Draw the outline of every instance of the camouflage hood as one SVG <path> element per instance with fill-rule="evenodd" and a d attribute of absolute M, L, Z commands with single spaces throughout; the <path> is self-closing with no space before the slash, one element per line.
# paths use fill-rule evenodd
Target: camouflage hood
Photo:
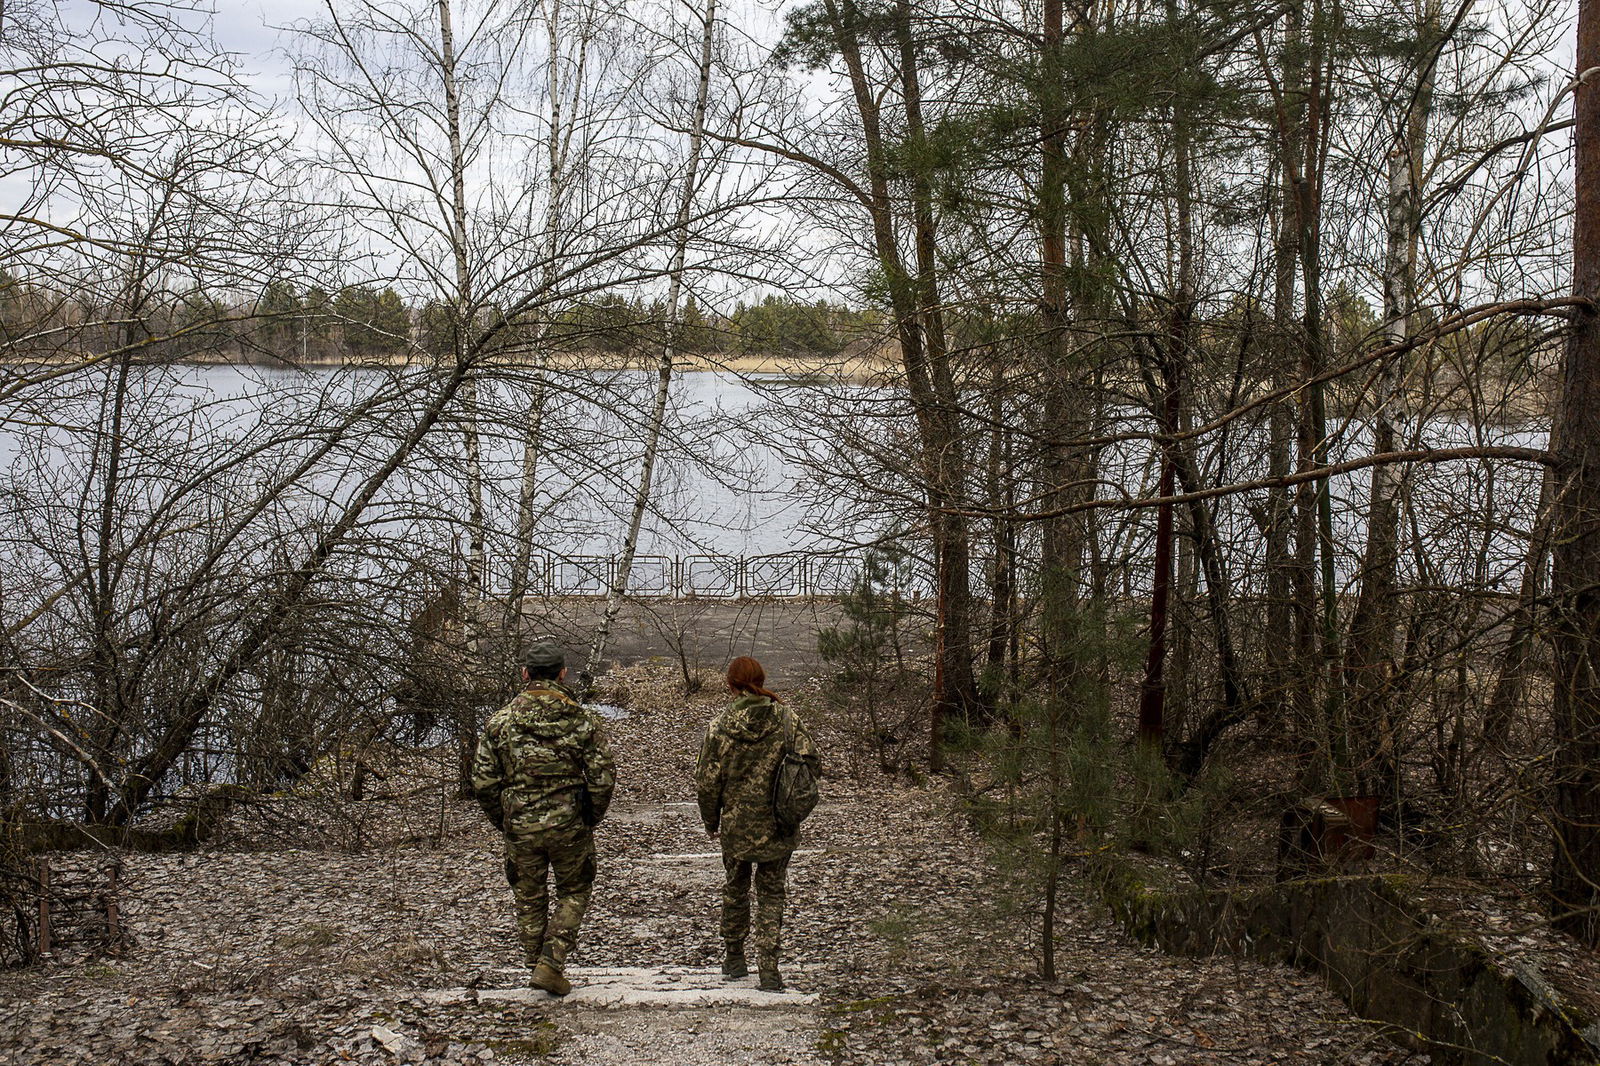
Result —
<path fill-rule="evenodd" d="M 517 695 L 486 722 L 474 764 L 474 789 L 487 814 L 508 833 L 544 831 L 594 823 L 605 813 L 614 785 L 613 763 L 599 718 L 582 708 L 563 686 L 539 681 Z"/>
<path fill-rule="evenodd" d="M 555 739 L 588 727 L 585 712 L 579 707 L 563 702 L 561 696 L 573 699 L 573 695 L 565 686 L 552 684 L 547 686 L 531 687 L 518 694 L 502 713 L 514 719 L 520 732 L 527 736 L 542 739 Z"/>
<path fill-rule="evenodd" d="M 781 712 L 769 697 L 752 694 L 739 696 L 732 705 L 721 717 L 720 726 L 723 733 L 732 739 L 749 743 L 759 742 L 782 728 Z"/>

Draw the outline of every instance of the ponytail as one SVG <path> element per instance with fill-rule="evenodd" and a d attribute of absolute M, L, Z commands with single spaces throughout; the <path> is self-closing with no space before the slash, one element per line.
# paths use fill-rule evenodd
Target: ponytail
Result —
<path fill-rule="evenodd" d="M 730 662 L 727 673 L 727 682 L 730 689 L 736 692 L 762 696 L 776 703 L 782 702 L 777 694 L 764 687 L 765 677 L 764 669 L 758 661 L 748 656 L 741 656 Z"/>

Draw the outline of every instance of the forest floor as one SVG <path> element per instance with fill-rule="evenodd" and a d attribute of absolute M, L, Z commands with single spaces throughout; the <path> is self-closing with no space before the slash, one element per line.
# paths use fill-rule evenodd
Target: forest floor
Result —
<path fill-rule="evenodd" d="M 578 989 L 564 1002 L 525 987 L 496 839 L 473 803 L 452 798 L 403 759 L 361 803 L 287 795 L 237 809 L 228 836 L 200 852 L 126 855 L 122 913 L 131 939 L 118 955 L 63 951 L 46 964 L 0 975 L 0 1064 L 376 1063 L 725 1064 L 763 1063 L 1384 1064 L 1428 1062 L 1354 1016 L 1311 975 L 1234 958 L 1176 959 L 1136 944 L 1111 921 L 1086 884 L 1071 882 L 1058 919 L 1057 981 L 1038 979 L 1036 908 L 975 835 L 945 785 L 891 782 L 854 764 L 843 735 L 817 699 L 797 690 L 794 702 L 812 724 L 829 770 L 822 804 L 807 825 L 791 871 L 785 934 L 787 994 L 721 984 L 717 913 L 721 866 L 692 805 L 691 768 L 700 733 L 720 694 L 683 697 L 670 669 L 630 670 L 626 717 L 611 724 L 620 791 L 598 837 L 601 872 L 569 973 Z"/>

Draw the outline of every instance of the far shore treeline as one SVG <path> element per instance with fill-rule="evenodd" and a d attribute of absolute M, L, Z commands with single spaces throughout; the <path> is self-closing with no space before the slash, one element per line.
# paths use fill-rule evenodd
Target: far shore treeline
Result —
<path fill-rule="evenodd" d="M 161 360 L 322 365 L 355 362 L 398 362 L 444 358 L 451 353 L 450 308 L 435 302 L 409 303 L 391 285 L 351 284 L 333 290 L 272 281 L 257 297 L 214 298 L 190 292 L 155 301 L 143 322 L 151 341 L 147 355 Z M 691 296 L 678 311 L 673 344 L 683 353 L 732 357 L 830 357 L 875 341 L 885 328 L 881 313 L 832 301 L 769 294 L 735 302 L 726 312 L 705 309 Z M 527 315 L 510 324 L 499 347 L 509 352 L 532 343 L 593 357 L 622 356 L 658 347 L 667 335 L 667 304 L 661 299 L 608 293 L 574 303 L 549 316 Z M 39 329 L 42 321 L 51 321 L 89 348 L 114 345 L 121 325 L 88 303 L 51 301 L 27 282 L 0 271 L 0 321 L 13 336 L 37 336 L 38 344 L 18 343 L 4 347 L 5 360 L 51 361 L 60 357 L 54 332 Z M 498 314 L 492 307 L 479 313 L 486 320 Z M 94 322 L 107 318 L 99 338 Z"/>

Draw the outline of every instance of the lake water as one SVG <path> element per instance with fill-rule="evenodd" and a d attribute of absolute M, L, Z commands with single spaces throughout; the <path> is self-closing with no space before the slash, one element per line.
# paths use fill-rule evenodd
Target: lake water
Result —
<path fill-rule="evenodd" d="M 126 537 L 193 539 L 195 528 L 250 511 L 298 463 L 309 471 L 260 513 L 259 551 L 291 557 L 297 538 L 333 519 L 350 493 L 393 447 L 431 384 L 420 369 L 343 368 L 302 371 L 230 366 L 138 368 L 124 419 L 124 496 L 161 519 Z M 816 479 L 846 467 L 852 458 L 809 437 L 807 418 L 782 415 L 789 399 L 865 404 L 851 425 L 865 434 L 898 399 L 892 391 L 784 379 L 750 380 L 726 372 L 693 372 L 675 378 L 667 438 L 640 546 L 635 585 L 659 590 L 684 580 L 713 592 L 728 581 L 727 559 L 749 559 L 777 592 L 801 570 L 816 580 L 826 565 L 837 580 L 861 557 L 850 545 L 880 533 L 884 520 L 831 495 Z M 619 550 L 639 469 L 642 431 L 638 423 L 655 384 L 653 371 L 563 374 L 550 379 L 543 429 L 551 448 L 540 457 L 537 552 L 544 576 L 556 587 L 598 589 L 597 562 Z M 107 370 L 65 379 L 46 404 L 13 410 L 0 432 L 0 464 L 7 492 L 0 520 L 10 554 L 58 571 L 67 566 L 97 504 L 96 426 L 106 425 Z M 1520 575 L 1523 533 L 1536 507 L 1539 471 L 1513 464 L 1468 462 L 1413 470 L 1416 531 L 1431 548 L 1401 562 L 1409 580 L 1472 583 L 1511 591 Z M 460 557 L 465 506 L 461 426 L 438 427 L 388 483 L 356 537 L 353 556 L 381 542 Z M 496 586 L 503 585 L 512 553 L 528 396 L 522 387 L 495 383 L 482 392 L 490 560 Z M 1147 588 L 1151 510 L 1103 513 L 1103 554 L 1134 561 L 1118 573 L 1122 592 L 1137 596 Z M 1246 575 L 1260 568 L 1260 493 L 1214 503 L 1232 573 Z M 1347 581 L 1356 572 L 1368 471 L 1333 482 L 1339 570 Z M 1541 429 L 1479 427 L 1439 417 L 1413 430 L 1419 439 L 1441 447 L 1478 443 L 1542 446 Z M 1152 495 L 1157 472 L 1147 443 L 1112 446 L 1103 455 L 1106 490 Z M 1244 430 L 1207 460 L 1207 484 L 1264 476 L 1260 431 Z M 1333 460 L 1364 453 L 1366 432 L 1347 426 L 1331 449 Z M 921 520 L 904 497 L 889 507 L 906 524 Z M 1120 413 L 1126 429 L 1147 430 L 1149 423 L 1132 409 Z M 821 563 L 785 553 L 832 553 Z"/>
<path fill-rule="evenodd" d="M 121 472 L 128 493 L 151 507 L 171 503 L 175 485 L 188 483 L 195 498 L 186 503 L 219 516 L 236 512 L 334 435 L 328 426 L 349 423 L 334 446 L 264 518 L 313 524 L 331 519 L 346 496 L 392 447 L 429 385 L 419 373 L 378 369 L 320 369 L 305 372 L 233 366 L 180 366 L 136 369 L 122 435 L 130 444 Z M 803 476 L 752 413 L 765 402 L 761 391 L 731 374 L 691 373 L 674 381 L 670 424 L 639 549 L 641 555 L 751 556 L 802 550 L 818 545 L 795 494 Z M 555 377 L 544 414 L 546 438 L 559 445 L 540 456 L 538 552 L 548 558 L 609 555 L 619 549 L 639 468 L 642 432 L 637 423 L 654 381 L 643 372 Z M 9 529 L 13 545 L 49 540 L 45 527 L 61 532 L 96 495 L 86 484 L 103 475 L 94 427 L 107 424 L 105 371 L 64 380 L 46 404 L 14 412 L 0 429 L 0 461 L 14 509 L 31 514 L 24 528 Z M 438 428 L 390 480 L 375 507 L 370 529 L 403 530 L 466 515 L 462 427 L 448 424 Z M 528 400 L 524 389 L 494 384 L 484 389 L 484 462 L 491 530 L 490 554 L 503 564 L 512 554 Z M 74 513 L 43 520 L 63 506 Z"/>

